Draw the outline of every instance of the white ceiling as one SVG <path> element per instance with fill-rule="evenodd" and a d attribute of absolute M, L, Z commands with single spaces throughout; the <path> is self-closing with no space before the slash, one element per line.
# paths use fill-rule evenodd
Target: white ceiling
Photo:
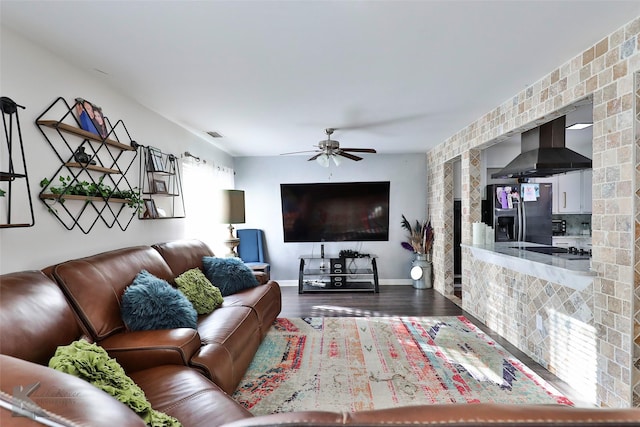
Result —
<path fill-rule="evenodd" d="M 334 134 L 343 147 L 372 147 L 382 153 L 425 152 L 640 14 L 640 1 L 312 1 L 25 1 L 1 0 L 0 23 L 56 53 L 149 108 L 200 135 L 234 156 L 261 156 L 313 149 L 328 127 L 343 128 Z M 216 130 L 225 137 L 214 140 L 203 132 Z"/>

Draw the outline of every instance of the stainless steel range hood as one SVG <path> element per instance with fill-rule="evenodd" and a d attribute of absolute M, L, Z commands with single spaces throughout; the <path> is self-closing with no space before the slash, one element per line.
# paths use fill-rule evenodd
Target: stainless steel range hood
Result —
<path fill-rule="evenodd" d="M 561 117 L 521 134 L 521 154 L 500 171 L 492 174 L 492 178 L 544 177 L 571 171 L 592 168 L 592 160 L 570 149 L 565 147 L 565 138 L 566 116 Z"/>

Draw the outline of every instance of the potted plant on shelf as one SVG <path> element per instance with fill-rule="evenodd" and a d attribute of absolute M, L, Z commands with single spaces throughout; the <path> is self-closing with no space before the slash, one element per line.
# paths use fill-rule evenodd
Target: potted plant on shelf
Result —
<path fill-rule="evenodd" d="M 81 196 L 86 196 L 88 201 L 92 197 L 102 198 L 106 201 L 110 199 L 120 199 L 126 201 L 126 205 L 139 211 L 144 207 L 144 203 L 140 196 L 138 189 L 124 190 L 113 189 L 109 186 L 104 184 L 102 176 L 97 182 L 78 181 L 74 180 L 69 176 L 65 177 L 58 177 L 59 185 L 53 185 L 53 182 L 46 178 L 41 180 L 40 185 L 44 190 L 48 189 L 50 193 L 56 196 L 54 204 L 58 202 L 64 203 L 66 195 Z"/>
<path fill-rule="evenodd" d="M 415 257 L 412 266 L 410 276 L 414 280 L 413 287 L 419 289 L 432 288 L 431 274 L 432 270 L 431 259 L 431 251 L 434 239 L 434 232 L 429 219 L 422 222 L 416 221 L 413 227 L 403 214 L 401 224 L 404 229 L 408 231 L 408 240 L 401 243 L 402 247 L 414 253 Z"/>

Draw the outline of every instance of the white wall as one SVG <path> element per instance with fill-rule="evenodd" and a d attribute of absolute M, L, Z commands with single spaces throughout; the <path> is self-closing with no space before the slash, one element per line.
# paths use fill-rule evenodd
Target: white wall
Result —
<path fill-rule="evenodd" d="M 298 279 L 298 256 L 302 254 L 319 253 L 321 245 L 312 243 L 284 243 L 283 238 L 280 183 L 379 181 L 390 181 L 390 225 L 389 242 L 325 242 L 325 253 L 337 255 L 341 249 L 351 249 L 378 255 L 378 267 L 381 284 L 409 283 L 408 272 L 414 255 L 399 246 L 406 234 L 400 225 L 402 213 L 411 221 L 426 219 L 426 154 L 384 155 L 364 155 L 364 160 L 357 162 L 346 160 L 338 167 L 331 165 L 329 169 L 323 168 L 315 162 L 308 162 L 305 156 L 244 157 L 235 159 L 236 187 L 245 191 L 246 207 L 246 223 L 238 228 L 259 228 L 264 230 L 268 254 L 272 269 L 272 278 L 283 284 Z"/>
<path fill-rule="evenodd" d="M 185 237 L 183 219 L 148 221 L 134 220 L 124 233 L 116 226 L 110 230 L 99 222 L 87 236 L 77 229 L 67 231 L 38 198 L 40 179 L 50 178 L 59 166 L 59 161 L 35 124 L 35 120 L 56 98 L 61 96 L 71 103 L 75 97 L 83 97 L 102 107 L 113 123 L 120 118 L 124 121 L 133 139 L 144 145 L 152 145 L 177 155 L 187 150 L 204 158 L 233 168 L 233 159 L 205 140 L 165 119 L 110 88 L 107 83 L 109 76 L 101 76 L 92 70 L 92 64 L 86 64 L 86 70 L 75 68 L 25 39 L 4 28 L 0 28 L 2 47 L 0 51 L 0 96 L 6 96 L 27 108 L 19 112 L 35 214 L 35 227 L 0 229 L 0 273 L 30 269 L 39 269 L 51 264 L 73 258 L 131 245 L 148 244 Z M 137 185 L 138 170 L 136 166 L 128 176 Z"/>
<path fill-rule="evenodd" d="M 35 227 L 0 229 L 0 273 L 41 268 L 65 260 L 132 245 L 147 244 L 186 237 L 198 237 L 185 235 L 186 219 L 143 221 L 134 219 L 126 231 L 97 224 L 87 236 L 78 229 L 67 231 L 38 198 L 40 179 L 51 177 L 59 166 L 59 161 L 35 124 L 35 120 L 59 95 L 71 102 L 76 97 L 83 97 L 101 106 L 112 121 L 123 120 L 134 140 L 144 145 L 152 145 L 176 155 L 188 151 L 202 158 L 236 169 L 236 187 L 247 192 L 247 222 L 244 227 L 264 228 L 274 278 L 282 280 L 297 280 L 298 255 L 319 249 L 319 245 L 283 243 L 279 183 L 284 182 L 391 181 L 390 241 L 346 244 L 326 243 L 326 252 L 337 254 L 341 248 L 351 248 L 379 255 L 380 281 L 402 279 L 409 283 L 408 270 L 413 256 L 399 246 L 406 233 L 400 228 L 401 213 L 411 220 L 426 218 L 426 155 L 369 155 L 361 162 L 346 161 L 339 167 L 323 168 L 301 156 L 258 158 L 232 158 L 203 139 L 156 114 L 109 87 L 108 78 L 96 73 L 88 63 L 85 70 L 75 68 L 6 28 L 0 28 L 2 47 L 0 54 L 0 95 L 8 97 L 27 108 L 19 111 L 35 215 Z M 136 166 L 127 177 L 136 184 L 138 170 Z"/>

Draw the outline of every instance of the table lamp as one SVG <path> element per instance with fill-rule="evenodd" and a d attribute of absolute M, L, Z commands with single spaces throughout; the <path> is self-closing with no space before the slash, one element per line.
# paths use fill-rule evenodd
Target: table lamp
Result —
<path fill-rule="evenodd" d="M 223 242 L 229 249 L 229 253 L 226 254 L 227 257 L 239 257 L 235 249 L 240 244 L 240 239 L 234 236 L 234 229 L 233 224 L 240 224 L 245 223 L 245 206 L 244 191 L 240 190 L 223 190 L 222 199 L 222 204 L 223 208 L 222 213 L 222 218 L 221 222 L 229 224 L 229 237 Z"/>

